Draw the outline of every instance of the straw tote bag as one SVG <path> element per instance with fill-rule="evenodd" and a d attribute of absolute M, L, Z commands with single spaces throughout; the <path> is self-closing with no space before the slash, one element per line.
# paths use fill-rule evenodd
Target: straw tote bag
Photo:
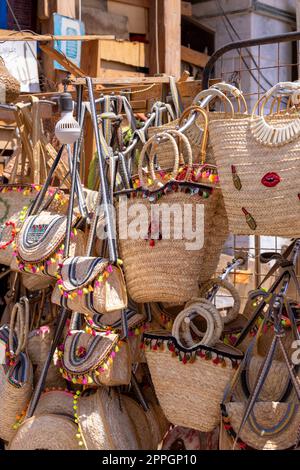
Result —
<path fill-rule="evenodd" d="M 90 384 L 111 386 L 129 384 L 131 376 L 131 360 L 130 351 L 127 343 L 120 341 L 119 335 L 108 331 L 94 334 L 85 333 L 84 331 L 74 331 L 66 337 L 62 350 L 58 352 L 61 358 L 60 371 L 65 379 L 73 383 L 86 385 Z"/>
<path fill-rule="evenodd" d="M 120 267 L 111 265 L 108 260 L 102 258 L 78 256 L 80 257 L 69 257 L 62 262 L 59 271 L 57 284 L 52 295 L 52 302 L 66 307 L 70 310 L 79 312 L 88 315 L 101 314 L 111 312 L 125 308 L 127 305 L 127 296 L 125 283 L 123 274 Z"/>
<path fill-rule="evenodd" d="M 220 182 L 229 223 L 229 231 L 235 234 L 280 236 L 289 237 L 299 236 L 300 230 L 300 204 L 299 191 L 295 183 L 300 175 L 300 143 L 298 137 L 300 133 L 300 122 L 297 113 L 290 110 L 286 112 L 268 116 L 264 116 L 264 109 L 270 98 L 281 93 L 286 95 L 297 96 L 300 89 L 300 84 L 287 82 L 276 85 L 263 95 L 256 104 L 251 116 L 241 116 L 220 120 L 212 120 L 209 124 L 209 131 L 220 178 Z M 255 114 L 257 109 L 260 104 L 259 116 Z"/>
<path fill-rule="evenodd" d="M 20 94 L 20 83 L 9 71 L 5 65 L 5 63 L 2 57 L 0 57 L 0 79 L 1 99 L 1 103 L 12 103 L 17 99 Z"/>
<path fill-rule="evenodd" d="M 6 362 L 0 365 L 0 412 L 1 416 L 0 425 L 0 438 L 8 442 L 16 432 L 14 426 L 16 422 L 17 416 L 24 412 L 28 404 L 32 393 L 33 373 L 32 366 L 26 351 L 29 323 L 29 315 L 28 304 L 23 297 L 14 307 L 11 314 L 11 321 L 10 326 L 6 325 L 0 328 L 0 342 L 1 348 L 5 353 Z M 18 333 L 14 332 L 15 326 L 15 320 L 18 328 Z"/>
<path fill-rule="evenodd" d="M 235 349 L 222 344 L 212 347 L 201 345 L 189 348 L 180 347 L 175 338 L 165 332 L 153 332 L 144 334 L 144 340 L 146 357 L 154 387 L 160 404 L 167 418 L 171 423 L 205 432 L 211 432 L 219 423 L 220 404 L 226 387 L 230 381 L 236 368 L 243 357 L 242 353 Z"/>
<path fill-rule="evenodd" d="M 139 162 L 139 170 L 140 188 L 121 192 L 125 195 L 125 199 L 119 200 L 118 211 L 119 247 L 124 266 L 125 276 L 129 295 L 136 302 L 170 302 L 181 304 L 197 294 L 198 290 L 198 281 L 210 278 L 216 268 L 220 253 L 221 238 L 226 232 L 226 215 L 224 224 L 219 225 L 222 216 L 218 212 L 220 204 L 220 193 L 216 189 L 187 181 L 192 162 L 191 152 L 189 150 L 189 158 L 185 181 L 175 181 L 179 168 L 179 151 L 175 140 L 170 134 L 166 133 L 160 136 L 155 136 L 147 142 L 142 151 Z M 151 178 L 154 183 L 149 187 L 144 179 L 143 168 L 143 163 L 146 152 L 152 143 L 157 142 L 156 138 L 164 136 L 172 142 L 174 158 L 173 179 L 163 185 L 156 177 L 153 165 L 153 156 L 149 156 L 150 161 L 149 165 Z M 182 220 L 185 205 L 189 205 L 191 212 L 189 220 L 195 230 L 197 208 L 204 210 L 204 223 L 200 230 L 203 235 L 203 246 L 197 249 L 187 249 L 187 239 L 183 233 L 181 238 L 175 232 L 177 215 Z M 173 227 L 164 239 L 159 217 L 153 216 L 153 204 L 159 209 L 166 206 L 176 208 L 175 212 L 169 216 Z M 135 208 L 140 209 L 139 223 L 142 228 L 141 232 L 131 237 L 129 231 L 126 237 L 122 232 L 130 227 L 131 223 L 135 223 Z M 210 234 L 215 234 L 220 231 L 215 243 L 210 247 Z M 128 213 L 120 209 L 120 203 L 125 201 L 128 205 Z M 218 224 L 218 229 L 214 224 Z"/>

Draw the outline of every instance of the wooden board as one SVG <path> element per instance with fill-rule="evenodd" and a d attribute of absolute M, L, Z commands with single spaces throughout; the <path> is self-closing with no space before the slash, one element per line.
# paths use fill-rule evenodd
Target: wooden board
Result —
<path fill-rule="evenodd" d="M 191 2 L 187 1 L 181 1 L 181 15 L 186 16 L 192 16 L 192 6 Z"/>
<path fill-rule="evenodd" d="M 125 4 L 130 5 L 147 8 L 151 7 L 150 6 L 150 2 L 155 0 L 113 0 L 117 3 L 121 3 Z"/>
<path fill-rule="evenodd" d="M 52 47 L 48 45 L 44 44 L 40 44 L 40 49 L 46 54 L 53 60 L 55 60 L 67 70 L 75 76 L 81 77 L 85 77 L 85 75 L 84 71 L 75 64 L 63 54 Z M 85 44 L 89 45 L 93 43 L 91 42 L 87 42 L 87 43 L 83 43 L 83 48 Z"/>
<path fill-rule="evenodd" d="M 199 52 L 184 46 L 181 46 L 181 60 L 183 61 L 199 67 L 204 68 L 210 57 L 207 54 Z"/>
<path fill-rule="evenodd" d="M 141 5 L 134 5 L 117 2 L 114 0 L 108 0 L 107 6 L 108 8 L 108 12 L 113 13 L 111 14 L 126 16 L 128 19 L 128 32 L 138 34 L 147 35 L 149 30 L 148 21 L 148 12 L 149 10 Z"/>
<path fill-rule="evenodd" d="M 101 45 L 101 59 L 109 61 L 119 62 L 122 63 L 137 67 L 148 67 L 149 65 L 148 57 L 149 49 L 147 44 L 136 42 L 124 41 L 110 40 L 108 41 L 104 41 Z"/>
<path fill-rule="evenodd" d="M 72 36 L 74 35 L 67 36 L 63 35 L 59 36 L 56 36 L 48 34 L 36 34 L 16 32 L 12 31 L 9 34 L 7 30 L 0 30 L 0 37 L 1 41 L 51 41 L 67 40 L 78 41 L 106 40 L 110 40 L 114 39 L 114 35 L 92 35 Z"/>

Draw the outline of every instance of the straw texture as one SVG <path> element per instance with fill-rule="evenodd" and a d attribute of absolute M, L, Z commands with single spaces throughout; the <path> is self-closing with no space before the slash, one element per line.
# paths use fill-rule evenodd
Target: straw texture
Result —
<path fill-rule="evenodd" d="M 156 437 L 151 434 L 151 428 L 148 423 L 147 414 L 140 405 L 134 399 L 124 395 L 122 398 L 122 403 L 124 407 L 125 407 L 133 426 L 135 429 L 139 445 L 139 449 L 144 450 L 152 450 L 157 448 Z"/>
<path fill-rule="evenodd" d="M 290 448 L 297 444 L 299 437 L 300 415 L 298 405 L 290 405 L 289 403 L 267 402 L 259 402 L 254 405 L 254 410 L 249 419 L 243 427 L 239 436 L 242 441 L 252 448 L 259 450 L 282 450 Z M 238 431 L 244 413 L 245 403 L 235 402 L 226 404 L 226 410 L 228 414 L 229 421 L 235 433 Z"/>
<path fill-rule="evenodd" d="M 46 414 L 48 415 L 35 416 L 29 419 L 25 420 L 18 430 L 17 433 L 10 443 L 9 450 L 79 450 L 78 443 L 76 436 L 77 428 L 74 422 L 70 418 L 52 414 Z"/>
<path fill-rule="evenodd" d="M 35 411 L 35 416 L 46 415 L 52 414 L 63 415 L 73 418 L 74 416 L 73 404 L 73 400 L 74 394 L 66 389 L 65 390 L 53 390 L 45 391 L 41 396 Z"/>
<path fill-rule="evenodd" d="M 184 204 L 191 204 L 193 213 L 192 222 L 193 230 L 195 230 L 195 215 L 197 206 L 204 204 L 204 225 L 203 236 L 204 243 L 203 247 L 197 250 L 186 250 L 187 239 L 175 240 L 173 226 L 175 216 L 171 213 L 170 217 L 171 223 L 170 239 L 155 240 L 155 245 L 150 248 L 148 240 L 140 239 L 120 239 L 119 243 L 121 255 L 124 262 L 125 277 L 129 294 L 133 300 L 140 303 L 149 302 L 171 302 L 179 304 L 183 303 L 198 294 L 198 281 L 208 280 L 213 274 L 217 266 L 222 246 L 227 236 L 226 217 L 223 213 L 225 223 L 220 223 L 219 213 L 220 195 L 216 189 L 208 199 L 203 199 L 197 195 L 191 195 L 178 192 L 173 192 L 163 197 L 159 200 L 170 205 L 175 204 L 182 208 Z M 146 212 L 141 214 L 141 219 L 147 217 L 143 221 L 147 226 L 150 219 L 151 203 L 147 198 L 138 199 L 134 198 L 128 200 L 129 211 L 132 204 L 141 204 L 146 208 Z M 130 224 L 130 218 L 119 211 L 119 225 Z M 213 241 L 210 236 L 213 232 L 217 237 Z"/>
<path fill-rule="evenodd" d="M 219 419 L 219 408 L 225 388 L 232 377 L 234 372 L 230 358 L 242 358 L 238 351 L 233 348 L 221 347 L 227 351 L 229 357 L 225 357 L 220 350 L 202 347 L 194 348 L 193 354 L 187 357 L 187 349 L 180 348 L 169 336 L 167 341 L 171 341 L 171 346 L 175 346 L 173 354 L 165 343 L 162 351 L 159 336 L 153 334 L 150 349 L 146 346 L 146 357 L 157 396 L 161 406 L 168 420 L 175 424 L 200 430 L 206 432 L 212 431 L 217 426 Z M 145 341 L 151 341 L 151 334 L 145 334 Z M 203 358 L 196 353 L 197 349 Z"/>
<path fill-rule="evenodd" d="M 81 396 L 78 402 L 78 409 L 77 411 L 80 429 L 87 449 L 90 450 L 139 450 L 138 438 L 134 427 L 125 406 L 121 408 L 122 404 L 117 393 L 114 389 L 107 390 L 103 388 L 99 388 L 94 394 L 86 397 Z"/>
<path fill-rule="evenodd" d="M 293 237 L 300 235 L 300 211 L 298 190 L 295 184 L 300 175 L 300 146 L 299 139 L 285 144 L 279 147 L 268 146 L 258 142 L 254 136 L 251 127 L 251 118 L 246 115 L 242 118 L 238 116 L 224 120 L 214 120 L 209 123 L 209 132 L 218 168 L 225 205 L 229 221 L 229 231 L 235 234 L 248 234 Z M 295 119 L 295 115 L 285 115 L 266 117 L 267 122 L 276 127 L 283 127 Z M 279 178 L 277 184 L 269 186 L 268 179 L 276 173 Z M 238 176 L 241 186 L 239 190 L 235 185 L 234 181 Z M 245 216 L 242 208 L 249 214 Z"/>
<path fill-rule="evenodd" d="M 20 83 L 9 71 L 5 65 L 5 63 L 2 57 L 0 57 L 0 75 L 1 93 L 5 92 L 4 99 L 5 97 L 5 103 L 12 103 L 17 99 L 20 94 L 20 87 L 21 89 Z"/>

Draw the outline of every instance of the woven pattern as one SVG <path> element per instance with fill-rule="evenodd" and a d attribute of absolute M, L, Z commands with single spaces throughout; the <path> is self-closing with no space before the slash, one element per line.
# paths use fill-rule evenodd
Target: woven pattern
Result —
<path fill-rule="evenodd" d="M 1 56 L 0 58 L 0 76 L 1 92 L 2 94 L 5 89 L 5 103 L 11 103 L 15 101 L 18 97 L 20 94 L 20 82 L 12 75 L 11 74 L 5 65 L 5 63 Z"/>
<path fill-rule="evenodd" d="M 87 397 L 81 397 L 78 401 L 78 411 L 77 411 L 80 429 L 85 445 L 88 450 L 139 450 L 138 438 L 125 406 L 121 407 L 118 394 L 112 388 L 108 393 L 105 389 L 99 388 L 97 392 Z"/>
<path fill-rule="evenodd" d="M 297 186 L 295 182 L 300 178 L 300 142 L 296 140 L 275 148 L 259 143 L 255 138 L 251 129 L 251 120 L 246 114 L 243 118 L 239 116 L 225 120 L 214 120 L 209 122 L 209 130 L 220 178 L 220 182 L 229 221 L 229 231 L 235 234 L 248 234 L 293 237 L 300 235 L 300 206 Z M 292 115 L 285 114 L 281 116 L 266 117 L 267 122 L 281 128 L 296 118 Z"/>
<path fill-rule="evenodd" d="M 198 281 L 203 281 L 208 279 L 213 275 L 219 259 L 221 248 L 227 235 L 226 216 L 220 209 L 221 199 L 217 189 L 208 199 L 203 199 L 197 195 L 191 195 L 177 192 L 173 192 L 161 198 L 161 203 L 176 204 L 181 207 L 185 204 L 191 204 L 193 213 L 192 226 L 195 231 L 195 212 L 198 204 L 204 204 L 204 243 L 203 248 L 196 250 L 186 250 L 186 239 L 179 240 L 174 238 L 173 230 L 171 229 L 170 239 L 155 240 L 155 246 L 149 248 L 149 240 L 119 239 L 121 256 L 123 260 L 128 293 L 135 302 L 172 302 L 180 304 L 197 295 L 198 289 Z M 143 204 L 147 211 L 147 219 L 143 221 L 146 225 L 150 219 L 151 203 L 147 198 L 139 199 L 138 204 Z M 119 224 L 126 224 L 126 214 L 119 213 Z M 131 205 L 137 203 L 137 199 L 133 198 L 128 200 L 129 210 Z M 174 222 L 174 214 L 170 213 L 171 227 Z M 211 232 L 216 236 L 213 240 L 210 236 Z M 130 221 L 128 216 L 128 225 Z"/>
<path fill-rule="evenodd" d="M 255 404 L 253 412 L 249 419 L 243 427 L 239 436 L 242 441 L 250 447 L 259 450 L 281 450 L 288 449 L 294 446 L 297 442 L 300 423 L 300 417 L 299 408 L 296 404 L 294 407 L 287 403 L 269 402 L 259 402 Z M 226 409 L 230 424 L 236 433 L 238 430 L 244 413 L 245 403 L 230 403 L 226 404 Z"/>
<path fill-rule="evenodd" d="M 35 416 L 26 420 L 19 428 L 17 433 L 10 443 L 9 450 L 79 450 L 78 442 L 76 438 L 77 427 L 71 419 L 63 416 L 48 414 L 47 415 Z"/>
<path fill-rule="evenodd" d="M 146 348 L 146 357 L 157 396 L 160 404 L 168 420 L 174 424 L 193 428 L 205 432 L 210 432 L 218 425 L 220 414 L 220 406 L 225 388 L 234 374 L 230 358 L 225 358 L 226 366 L 221 365 L 223 360 L 222 353 L 216 349 L 216 353 L 212 353 L 211 360 L 205 359 L 206 355 L 203 351 L 204 358 L 199 357 L 187 365 L 182 357 L 181 361 L 165 346 L 163 351 L 159 347 L 155 350 Z M 240 357 L 238 351 L 232 348 L 227 348 L 230 357 Z M 220 363 L 216 364 L 213 359 L 219 357 Z M 177 350 L 182 352 L 187 350 L 180 349 L 177 345 Z M 151 336 L 146 334 L 145 338 L 149 340 Z"/>
<path fill-rule="evenodd" d="M 35 411 L 35 416 L 46 415 L 52 414 L 63 415 L 73 418 L 74 414 L 73 405 L 73 393 L 67 390 L 50 390 L 44 392 L 41 396 Z"/>
<path fill-rule="evenodd" d="M 59 305 L 65 305 L 71 310 L 90 315 L 92 314 L 114 312 L 127 306 L 127 297 L 125 283 L 122 271 L 118 266 L 109 266 L 109 272 L 104 272 L 108 266 L 108 261 L 101 258 L 85 257 L 70 257 L 63 261 L 60 271 L 60 275 L 61 279 L 53 291 L 52 302 Z M 76 290 L 76 297 L 71 294 Z M 101 277 L 101 281 L 95 279 L 97 278 Z M 85 289 L 89 292 L 84 294 Z M 71 278 L 72 269 L 74 271 Z"/>

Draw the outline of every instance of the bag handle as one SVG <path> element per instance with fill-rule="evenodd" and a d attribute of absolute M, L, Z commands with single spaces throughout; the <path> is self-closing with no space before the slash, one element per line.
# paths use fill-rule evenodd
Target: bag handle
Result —
<path fill-rule="evenodd" d="M 204 98 L 209 97 L 214 98 L 212 99 L 219 98 L 220 98 L 223 103 L 227 103 L 229 105 L 231 116 L 232 118 L 234 115 L 234 110 L 233 106 L 231 102 L 225 94 L 221 91 L 215 88 L 208 88 L 210 89 L 203 90 L 199 93 L 196 96 L 193 101 L 193 104 L 196 104 Z"/>
<path fill-rule="evenodd" d="M 211 86 L 211 88 L 220 90 L 220 91 L 229 93 L 237 99 L 238 107 L 238 113 L 242 112 L 241 111 L 241 104 L 241 100 L 244 108 L 244 113 L 247 114 L 248 112 L 248 107 L 244 96 L 242 91 L 236 87 L 230 84 L 224 82 L 220 82 Z"/>
<path fill-rule="evenodd" d="M 12 310 L 11 315 L 9 333 L 9 351 L 11 357 L 17 357 L 26 348 L 27 344 L 29 329 L 29 302 L 27 297 L 22 297 L 14 306 Z M 18 345 L 16 351 L 14 351 L 13 339 L 14 335 L 15 327 L 16 331 L 18 340 Z"/>
<path fill-rule="evenodd" d="M 192 112 L 200 113 L 204 119 L 204 126 L 200 153 L 201 159 L 201 163 L 204 164 L 206 160 L 206 151 L 208 140 L 208 117 L 206 112 L 204 109 L 197 105 L 193 104 L 184 110 L 180 118 L 179 123 L 179 128 L 182 124 L 184 119 Z"/>
<path fill-rule="evenodd" d="M 160 144 L 163 138 L 168 139 L 172 145 L 172 149 L 174 152 L 174 161 L 173 174 L 173 178 L 175 178 L 178 172 L 179 164 L 179 152 L 178 147 L 176 141 L 172 135 L 165 132 L 162 132 L 151 137 L 142 148 L 139 160 L 138 167 L 138 173 L 140 181 L 141 187 L 147 189 L 148 187 L 145 181 L 143 173 L 143 165 L 144 159 L 148 150 L 153 143 Z M 149 159 L 154 159 L 154 155 L 150 153 Z M 157 178 L 152 174 L 154 180 Z"/>
<path fill-rule="evenodd" d="M 180 145 L 182 142 L 184 146 L 187 154 L 187 171 L 184 180 L 185 181 L 189 179 L 191 171 L 192 171 L 193 159 L 192 149 L 189 140 L 183 133 L 176 129 L 168 129 L 170 130 L 166 130 L 166 133 L 178 138 L 179 142 L 178 148 L 180 149 Z M 150 158 L 150 173 L 152 178 L 155 177 L 154 167 L 154 163 L 152 158 Z"/>

